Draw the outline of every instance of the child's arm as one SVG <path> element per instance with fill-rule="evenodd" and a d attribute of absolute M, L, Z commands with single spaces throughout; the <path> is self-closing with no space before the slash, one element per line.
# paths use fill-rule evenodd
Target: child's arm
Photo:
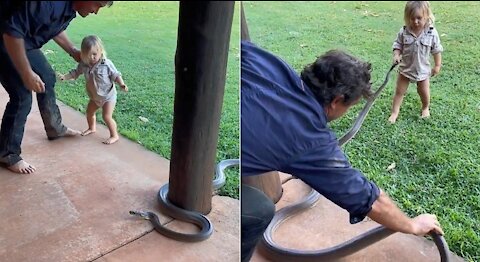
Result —
<path fill-rule="evenodd" d="M 435 65 L 432 69 L 431 76 L 435 76 L 436 75 L 440 72 L 442 60 L 441 54 L 440 52 L 432 55 L 434 59 Z"/>
<path fill-rule="evenodd" d="M 441 45 L 440 38 L 436 29 L 434 28 L 432 34 L 433 32 L 433 43 L 431 51 L 432 54 L 434 59 L 435 65 L 432 69 L 431 73 L 431 77 L 436 75 L 440 72 L 442 61 L 441 53 L 443 52 L 443 46 Z"/>
<path fill-rule="evenodd" d="M 397 64 L 400 63 L 401 59 L 401 50 L 397 49 L 394 49 L 393 52 L 393 63 Z"/>
<path fill-rule="evenodd" d="M 82 73 L 82 69 L 81 64 L 78 64 L 76 69 L 74 69 L 70 70 L 70 72 L 64 75 L 60 75 L 60 79 L 61 81 L 70 80 L 74 80 L 78 78 Z"/>
<path fill-rule="evenodd" d="M 128 92 L 128 88 L 125 84 L 121 76 L 122 75 L 120 75 L 116 77 L 115 81 L 118 85 L 119 83 L 119 85 L 123 91 Z"/>
<path fill-rule="evenodd" d="M 392 46 L 393 52 L 393 63 L 397 63 L 396 64 L 400 63 L 401 59 L 401 56 L 403 48 L 403 31 L 404 29 L 403 26 L 397 34 L 397 36 Z"/>
<path fill-rule="evenodd" d="M 121 72 L 118 71 L 112 61 L 108 59 L 106 59 L 106 65 L 108 66 L 109 70 L 109 76 L 112 81 L 113 79 L 113 82 L 117 83 L 123 91 L 128 92 L 128 88 L 125 84 L 123 80 Z"/>

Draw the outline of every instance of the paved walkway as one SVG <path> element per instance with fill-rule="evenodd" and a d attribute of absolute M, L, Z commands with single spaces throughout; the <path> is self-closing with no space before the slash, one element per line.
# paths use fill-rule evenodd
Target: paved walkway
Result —
<path fill-rule="evenodd" d="M 283 223 L 274 234 L 274 239 L 280 246 L 301 250 L 317 250 L 335 246 L 379 225 L 370 219 L 353 225 L 349 224 L 348 213 L 323 197 L 314 207 L 294 216 Z M 433 241 L 411 235 L 396 233 L 360 251 L 337 261 L 363 262 L 440 262 L 440 257 Z M 283 207 L 297 202 L 309 193 L 310 188 L 298 179 L 288 180 L 289 175 L 281 174 L 283 193 L 282 197 L 276 205 L 277 210 Z M 252 258 L 251 262 L 258 262 L 269 261 L 258 247 Z M 452 254 L 452 261 L 465 261 Z"/>
<path fill-rule="evenodd" d="M 36 166 L 37 172 L 32 175 L 16 175 L 5 169 L 0 169 L 0 255 L 1 262 L 84 261 L 109 262 L 126 261 L 239 261 L 240 238 L 239 233 L 239 200 L 218 196 L 213 196 L 212 211 L 208 216 L 215 226 L 213 236 L 207 240 L 199 243 L 182 243 L 166 238 L 154 231 L 149 222 L 130 216 L 127 211 L 134 209 L 152 210 L 158 212 L 156 193 L 161 186 L 168 182 L 169 161 L 122 137 L 116 144 L 107 146 L 100 142 L 108 135 L 108 130 L 100 125 L 96 134 L 85 137 L 66 138 L 52 141 L 46 139 L 38 109 L 35 102 L 28 119 L 23 144 L 23 157 Z M 377 225 L 373 220 L 353 225 L 348 224 L 348 214 L 323 197 L 315 207 L 286 221 L 277 231 L 274 237 L 279 244 L 292 248 L 312 250 L 329 247 L 342 242 Z M 423 238 L 398 233 L 340 261 L 440 261 L 433 242 Z M 296 179 L 283 183 L 284 195 L 277 205 L 277 209 L 297 201 L 308 193 L 308 187 Z M 83 114 L 59 103 L 65 125 L 82 131 L 86 124 Z M 178 230 L 192 232 L 194 226 L 160 215 L 161 222 Z M 1 116 L 9 96 L 0 87 L 0 110 Z M 253 262 L 270 261 L 257 251 L 252 258 Z M 457 256 L 453 256 L 453 261 L 464 261 Z M 282 174 L 284 180 L 289 176 Z"/>
<path fill-rule="evenodd" d="M 151 210 L 159 213 L 155 195 L 161 186 L 168 182 L 169 161 L 145 149 L 139 145 L 123 137 L 115 144 L 106 146 L 100 142 L 108 136 L 108 129 L 100 124 L 97 133 L 86 137 L 63 138 L 53 141 L 47 140 L 35 99 L 27 122 L 22 148 L 22 157 L 38 169 L 34 175 L 18 175 L 0 167 L 0 255 L 0 262 L 85 261 L 109 262 L 120 261 L 240 261 L 239 202 L 235 199 L 214 195 L 212 203 L 212 211 L 208 216 L 214 226 L 214 233 L 208 240 L 197 243 L 184 243 L 171 240 L 157 233 L 149 222 L 129 215 L 128 210 Z M 85 129 L 86 123 L 84 115 L 64 105 L 59 102 L 64 122 L 69 127 L 81 130 Z M 185 232 L 194 232 L 194 226 L 161 215 L 160 219 L 162 223 Z M 0 85 L 0 114 L 2 115 L 9 96 Z"/>

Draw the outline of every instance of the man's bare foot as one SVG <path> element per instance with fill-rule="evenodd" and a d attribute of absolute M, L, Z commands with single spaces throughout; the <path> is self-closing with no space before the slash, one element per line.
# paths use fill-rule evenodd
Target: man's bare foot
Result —
<path fill-rule="evenodd" d="M 117 136 L 113 136 L 115 137 L 111 137 L 104 141 L 103 142 L 103 143 L 108 145 L 111 144 L 112 144 L 118 141 L 119 139 L 119 137 Z"/>
<path fill-rule="evenodd" d="M 88 135 L 96 132 L 96 130 L 88 129 L 84 131 L 80 134 L 83 136 L 87 136 Z"/>
<path fill-rule="evenodd" d="M 393 114 L 389 117 L 388 121 L 392 124 L 394 124 L 396 122 L 397 116 L 398 115 L 393 115 Z"/>
<path fill-rule="evenodd" d="M 421 116 L 421 118 L 426 118 L 430 117 L 430 115 L 429 108 L 425 108 L 427 109 L 422 109 Z"/>
<path fill-rule="evenodd" d="M 48 137 L 48 140 L 55 140 L 62 137 L 70 137 L 80 135 L 81 133 L 80 131 L 72 129 L 67 127 L 67 128 L 64 134 L 59 135 L 54 137 Z"/>
<path fill-rule="evenodd" d="M 7 167 L 10 171 L 21 174 L 32 174 L 36 171 L 35 167 L 31 165 L 23 160 L 20 160 L 20 161 L 16 163 L 13 165 Z"/>
<path fill-rule="evenodd" d="M 72 129 L 67 127 L 67 129 L 64 135 L 62 135 L 66 137 L 80 135 L 81 133 L 80 131 Z"/>

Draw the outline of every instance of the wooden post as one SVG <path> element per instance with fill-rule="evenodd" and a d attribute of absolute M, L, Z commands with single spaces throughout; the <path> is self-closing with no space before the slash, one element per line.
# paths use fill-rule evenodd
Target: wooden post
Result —
<path fill-rule="evenodd" d="M 261 175 L 245 177 L 242 177 L 241 182 L 242 184 L 246 184 L 256 188 L 262 191 L 275 203 L 279 201 L 282 195 L 283 191 L 282 186 L 279 175 L 278 171 L 272 171 Z M 246 19 L 244 12 L 243 3 L 241 3 L 241 40 L 246 40 L 250 41 L 249 31 Z"/>
<path fill-rule="evenodd" d="M 168 197 L 172 203 L 184 209 L 208 214 L 211 210 L 212 190 L 212 182 L 215 170 L 216 152 L 226 76 L 226 69 L 235 1 L 180 1 L 177 46 L 175 58 L 175 90 L 174 113 Z"/>
<path fill-rule="evenodd" d="M 241 6 L 241 40 L 245 40 L 250 41 L 250 38 L 247 23 L 244 12 L 243 3 L 242 1 Z"/>
<path fill-rule="evenodd" d="M 262 191 L 275 203 L 279 201 L 282 195 L 283 191 L 282 185 L 280 180 L 279 171 L 272 171 L 259 175 L 242 177 L 242 183 L 256 188 Z"/>

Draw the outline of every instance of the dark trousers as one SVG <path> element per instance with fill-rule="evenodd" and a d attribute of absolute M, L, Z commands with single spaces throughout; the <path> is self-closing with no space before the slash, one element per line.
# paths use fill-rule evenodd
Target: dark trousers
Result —
<path fill-rule="evenodd" d="M 2 39 L 0 39 L 0 82 L 8 93 L 10 99 L 6 106 L 1 124 L 0 133 L 0 162 L 10 166 L 21 160 L 21 145 L 24 133 L 25 124 L 32 105 L 32 92 L 26 88 L 19 74 L 15 68 L 6 50 Z M 37 93 L 37 99 L 39 108 L 46 132 L 49 139 L 54 139 L 65 134 L 67 129 L 62 123 L 60 111 L 56 103 L 56 97 L 54 88 L 56 80 L 55 73 L 40 49 L 27 51 L 27 57 L 34 72 L 39 75 L 45 84 L 45 93 Z"/>
<path fill-rule="evenodd" d="M 249 261 L 255 249 L 256 244 L 258 243 L 273 217 L 275 213 L 275 206 L 271 199 L 266 196 L 263 192 L 253 187 L 242 184 L 241 191 L 241 262 Z"/>

